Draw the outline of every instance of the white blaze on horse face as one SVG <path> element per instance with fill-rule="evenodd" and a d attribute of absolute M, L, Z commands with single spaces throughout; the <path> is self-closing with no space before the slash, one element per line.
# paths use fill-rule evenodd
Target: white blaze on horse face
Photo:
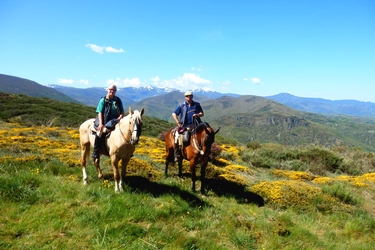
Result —
<path fill-rule="evenodd" d="M 138 139 L 137 135 L 138 131 L 137 130 L 137 126 L 135 122 L 134 121 L 133 133 L 132 131 L 131 142 L 133 143 L 137 143 Z"/>

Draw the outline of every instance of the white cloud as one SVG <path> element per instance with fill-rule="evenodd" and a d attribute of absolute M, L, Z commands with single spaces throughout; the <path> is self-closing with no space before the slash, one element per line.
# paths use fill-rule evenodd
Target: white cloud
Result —
<path fill-rule="evenodd" d="M 106 52 L 113 53 L 124 53 L 125 52 L 122 48 L 118 49 L 116 49 L 112 47 L 107 47 L 105 48 Z"/>
<path fill-rule="evenodd" d="M 157 76 L 153 78 L 151 78 L 151 80 L 154 84 L 154 85 L 159 83 L 161 79 Z"/>
<path fill-rule="evenodd" d="M 133 78 L 131 79 L 127 78 L 122 80 L 121 78 L 117 78 L 115 79 L 111 79 L 107 80 L 107 84 L 108 86 L 112 84 L 114 84 L 118 87 L 141 87 L 143 85 L 139 78 Z"/>
<path fill-rule="evenodd" d="M 95 52 L 98 53 L 103 54 L 104 52 L 113 53 L 123 53 L 125 52 L 122 48 L 118 49 L 114 48 L 110 46 L 101 46 L 93 44 L 86 44 L 85 47 L 89 48 Z"/>
<path fill-rule="evenodd" d="M 247 81 L 248 81 L 248 78 L 245 78 L 242 80 Z"/>
<path fill-rule="evenodd" d="M 259 78 L 252 78 L 249 80 L 251 80 L 253 84 L 263 84 Z"/>
<path fill-rule="evenodd" d="M 58 83 L 63 84 L 71 84 L 75 81 L 74 80 L 70 79 L 60 79 L 59 77 L 58 82 Z"/>
<path fill-rule="evenodd" d="M 181 90 L 187 90 L 205 88 L 210 89 L 212 85 L 211 81 L 200 77 L 200 76 L 193 73 L 184 73 L 183 76 L 175 78 L 175 79 L 160 81 L 158 82 L 154 81 L 155 86 L 160 87 L 164 87 L 173 88 Z"/>
<path fill-rule="evenodd" d="M 86 44 L 85 47 L 87 47 L 94 51 L 94 52 L 98 53 L 103 54 L 103 50 L 104 48 L 100 46 L 93 44 Z"/>
<path fill-rule="evenodd" d="M 164 88 L 169 88 L 178 89 L 182 91 L 188 90 L 201 89 L 205 89 L 209 90 L 212 89 L 212 81 L 202 78 L 198 75 L 191 73 L 184 73 L 183 76 L 178 77 L 174 79 L 168 80 L 163 80 L 158 76 L 149 79 L 152 81 L 152 85 L 157 87 Z M 123 79 L 118 78 L 114 79 L 107 79 L 107 85 L 114 84 L 120 87 L 139 87 L 146 86 L 146 83 L 142 82 L 139 78 L 129 78 Z"/>
<path fill-rule="evenodd" d="M 63 79 L 59 78 L 60 79 L 57 79 L 59 84 L 67 84 L 72 85 L 70 84 L 76 83 L 85 85 L 89 85 L 89 80 L 82 79 L 80 80 L 67 79 Z"/>

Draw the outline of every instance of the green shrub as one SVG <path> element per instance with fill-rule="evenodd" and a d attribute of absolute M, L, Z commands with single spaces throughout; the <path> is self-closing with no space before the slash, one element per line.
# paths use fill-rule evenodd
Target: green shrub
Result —
<path fill-rule="evenodd" d="M 346 204 L 355 205 L 359 204 L 359 200 L 353 195 L 353 192 L 343 183 L 338 181 L 323 185 L 321 188 L 323 192 L 337 198 Z"/>
<path fill-rule="evenodd" d="M 222 156 L 220 157 L 226 160 L 232 161 L 235 160 L 235 154 L 231 152 L 222 152 L 220 156 Z"/>
<path fill-rule="evenodd" d="M 40 198 L 40 193 L 38 192 L 38 188 L 40 184 L 39 179 L 33 176 L 26 175 L 16 176 L 8 178 L 0 178 L 0 194 L 2 198 L 8 201 L 15 202 L 23 202 L 31 205 L 37 202 Z"/>
<path fill-rule="evenodd" d="M 298 153 L 298 157 L 301 161 L 310 163 L 312 166 L 310 170 L 312 172 L 315 174 L 325 174 L 325 172 L 329 172 L 334 173 L 340 170 L 341 164 L 342 166 L 343 159 L 335 153 L 326 149 L 318 147 L 311 147 L 306 150 L 305 150 Z"/>
<path fill-rule="evenodd" d="M 247 148 L 255 150 L 261 148 L 261 144 L 259 142 L 253 141 L 246 144 L 246 146 Z"/>

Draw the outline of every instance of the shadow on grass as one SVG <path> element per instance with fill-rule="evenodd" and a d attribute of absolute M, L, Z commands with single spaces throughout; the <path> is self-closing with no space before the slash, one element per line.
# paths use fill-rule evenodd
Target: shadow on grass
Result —
<path fill-rule="evenodd" d="M 239 183 L 231 182 L 226 180 L 216 179 L 208 178 L 210 179 L 206 179 L 206 189 L 211 191 L 215 193 L 215 194 L 219 196 L 223 196 L 234 197 L 237 201 L 239 203 L 252 203 L 258 205 L 259 207 L 264 206 L 264 200 L 261 196 L 251 192 L 245 190 L 246 187 L 238 184 Z"/>
<path fill-rule="evenodd" d="M 176 195 L 180 197 L 188 203 L 191 207 L 209 206 L 206 202 L 201 199 L 198 195 L 188 191 L 182 189 L 178 187 L 172 186 L 151 181 L 145 177 L 139 176 L 126 176 L 125 182 L 132 192 L 144 192 L 149 193 L 156 197 L 166 194 L 170 194 L 172 196 Z M 234 197 L 238 203 L 250 203 L 255 204 L 259 206 L 264 206 L 264 201 L 262 197 L 254 193 L 246 191 L 244 186 L 238 184 L 230 181 L 217 179 L 207 178 L 206 181 L 206 189 L 214 193 L 219 196 Z M 113 175 L 108 174 L 103 176 L 105 179 L 109 179 L 113 180 Z M 184 172 L 183 178 L 187 178 L 191 179 L 191 175 Z"/>
<path fill-rule="evenodd" d="M 192 207 L 196 207 L 209 206 L 208 204 L 196 195 L 192 193 L 177 187 L 150 181 L 147 178 L 139 176 L 126 176 L 125 180 L 126 184 L 131 190 L 131 192 L 145 192 L 151 194 L 156 197 L 166 194 L 170 194 L 173 198 L 173 196 L 178 196 L 185 201 Z"/>

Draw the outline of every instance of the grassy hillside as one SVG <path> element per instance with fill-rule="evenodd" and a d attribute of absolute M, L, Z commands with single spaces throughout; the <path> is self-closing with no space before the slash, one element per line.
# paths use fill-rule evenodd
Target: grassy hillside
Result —
<path fill-rule="evenodd" d="M 249 142 L 272 143 L 301 146 L 313 144 L 329 147 L 344 145 L 351 147 L 357 147 L 371 151 L 375 151 L 375 118 L 356 117 L 344 116 L 326 116 L 294 110 L 281 104 L 261 97 L 253 96 L 242 96 L 237 98 L 225 96 L 217 99 L 211 99 L 199 100 L 204 110 L 205 115 L 201 120 L 209 122 L 212 127 L 221 127 L 221 134 L 245 144 Z M 148 99 L 134 105 L 136 107 L 146 107 L 150 112 L 152 117 L 156 117 L 167 120 L 171 120 L 171 114 L 181 100 L 180 93 L 172 93 Z"/>
<path fill-rule="evenodd" d="M 35 126 L 39 125 L 48 126 L 65 126 L 78 128 L 85 120 L 96 117 L 95 108 L 78 104 L 62 102 L 46 98 L 38 98 L 24 95 L 0 93 L 0 105 L 1 109 L 0 114 L 0 120 L 7 122 L 16 122 L 26 126 Z M 156 136 L 175 125 L 156 118 L 151 118 L 146 115 L 150 112 L 146 109 L 145 111 L 143 133 L 145 135 L 152 136 Z"/>
<path fill-rule="evenodd" d="M 144 129 L 135 153 L 128 166 L 125 191 L 119 194 L 114 193 L 113 173 L 108 157 L 102 157 L 103 179 L 98 179 L 92 160 L 88 165 L 89 184 L 85 187 L 82 182 L 82 172 L 79 161 L 80 155 L 78 125 L 94 112 L 93 108 L 19 95 L 1 95 L 0 152 L 0 249 L 220 249 L 372 249 L 375 241 L 375 154 L 359 149 L 351 149 L 342 145 L 329 148 L 314 146 L 292 146 L 251 141 L 245 145 L 240 145 L 219 133 L 215 145 L 216 155 L 209 164 L 207 170 L 208 196 L 202 196 L 190 190 L 191 182 L 188 162 L 184 160 L 183 173 L 185 178 L 178 178 L 176 166 L 170 168 L 170 177 L 164 177 L 164 142 L 158 138 L 159 133 L 165 131 L 172 125 L 162 120 L 147 117 L 147 108 L 144 118 Z M 304 120 L 296 120 L 285 124 L 304 124 Z M 72 110 L 77 113 L 74 118 L 66 113 Z M 279 122 L 275 117 L 270 124 Z M 19 110 L 16 115 L 13 110 Z"/>
<path fill-rule="evenodd" d="M 125 193 L 114 194 L 113 174 L 108 157 L 102 157 L 103 180 L 98 178 L 91 160 L 88 167 L 89 183 L 86 187 L 82 183 L 82 173 L 79 163 L 80 152 L 77 129 L 64 127 L 28 126 L 0 122 L 0 248 L 7 249 L 207 249 L 373 249 L 375 224 L 375 155 L 364 151 L 338 147 L 331 149 L 316 147 L 293 147 L 270 144 L 251 143 L 244 147 L 223 143 L 219 145 L 222 150 L 221 155 L 209 164 L 207 172 L 208 184 L 208 196 L 202 196 L 190 191 L 191 184 L 188 163 L 184 161 L 184 178 L 175 177 L 177 169 L 172 167 L 170 177 L 164 178 L 164 142 L 154 137 L 143 136 L 128 166 Z"/>
<path fill-rule="evenodd" d="M 53 99 L 66 102 L 79 103 L 78 101 L 60 92 L 37 83 L 36 82 L 21 78 L 2 74 L 0 74 L 0 92 L 16 94 L 22 94 L 36 97 L 40 97 Z"/>
<path fill-rule="evenodd" d="M 30 126 L 34 125 L 57 126 L 64 126 L 77 127 L 84 121 L 89 118 L 95 117 L 95 110 L 93 107 L 89 107 L 78 104 L 59 101 L 48 98 L 38 98 L 25 95 L 0 93 L 0 105 L 1 109 L 0 114 L 0 119 L 7 122 L 13 121 Z"/>
<path fill-rule="evenodd" d="M 343 116 L 325 116 L 297 111 L 264 98 L 253 96 L 244 96 L 239 98 L 223 97 L 216 100 L 207 100 L 202 103 L 205 113 L 203 120 L 209 122 L 214 128 L 221 127 L 221 135 L 244 144 L 249 142 L 274 143 L 299 146 L 314 144 L 329 147 L 344 145 L 351 147 L 357 147 L 370 151 L 375 151 L 375 118 L 366 118 Z M 0 119 L 7 121 L 16 121 L 28 125 L 67 126 L 73 126 L 77 127 L 84 121 L 95 116 L 95 108 L 72 103 L 61 102 L 46 98 L 37 98 L 24 95 L 6 94 L 0 94 L 0 106 L 5 107 L 0 110 Z M 145 108 L 145 123 L 144 134 L 156 136 L 175 124 L 168 122 L 174 109 L 178 105 L 180 98 L 180 93 L 172 92 L 165 97 L 151 98 L 131 107 L 135 109 Z"/>

